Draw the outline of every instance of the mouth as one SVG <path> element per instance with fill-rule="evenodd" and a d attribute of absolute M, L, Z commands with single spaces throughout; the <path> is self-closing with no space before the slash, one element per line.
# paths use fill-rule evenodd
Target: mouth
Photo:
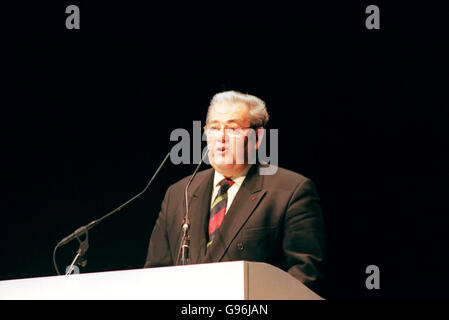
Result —
<path fill-rule="evenodd" d="M 228 145 L 224 144 L 220 144 L 222 145 L 219 145 L 215 147 L 215 151 L 219 152 L 223 152 L 228 150 L 230 149 Z"/>
<path fill-rule="evenodd" d="M 215 155 L 219 157 L 225 157 L 229 152 L 229 148 L 228 148 L 224 146 L 219 146 L 221 147 L 216 147 L 214 150 Z"/>

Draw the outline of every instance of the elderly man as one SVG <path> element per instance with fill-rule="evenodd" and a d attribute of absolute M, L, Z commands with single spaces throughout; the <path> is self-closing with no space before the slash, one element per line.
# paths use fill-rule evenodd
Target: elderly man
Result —
<path fill-rule="evenodd" d="M 203 263 L 240 260 L 266 262 L 285 270 L 311 288 L 321 279 L 321 271 L 324 255 L 324 247 L 323 224 L 318 195 L 312 181 L 302 175 L 280 168 L 269 174 L 262 174 L 260 164 L 252 164 L 264 134 L 264 128 L 268 120 L 268 115 L 264 101 L 254 96 L 233 91 L 227 91 L 215 95 L 211 101 L 207 115 L 205 130 L 209 154 L 209 158 L 212 168 L 199 172 L 192 181 L 188 194 L 191 226 L 190 263 Z M 151 236 L 147 258 L 144 267 L 151 267 L 175 265 L 179 260 L 180 244 L 182 240 L 181 228 L 185 214 L 184 191 L 190 176 L 169 187 L 162 203 L 160 213 Z M 255 133 L 255 139 L 249 139 L 250 132 Z"/>

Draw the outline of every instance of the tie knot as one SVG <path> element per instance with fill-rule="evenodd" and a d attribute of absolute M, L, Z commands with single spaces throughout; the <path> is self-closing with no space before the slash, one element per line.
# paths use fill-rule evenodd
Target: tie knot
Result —
<path fill-rule="evenodd" d="M 219 184 L 223 193 L 228 191 L 227 190 L 234 184 L 234 181 L 232 179 L 226 178 L 219 182 Z"/>

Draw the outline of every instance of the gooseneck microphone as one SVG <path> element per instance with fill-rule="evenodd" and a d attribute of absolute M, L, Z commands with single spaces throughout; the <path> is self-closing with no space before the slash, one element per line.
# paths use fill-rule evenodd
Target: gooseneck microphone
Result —
<path fill-rule="evenodd" d="M 200 161 L 195 169 L 186 186 L 184 194 L 185 198 L 185 215 L 182 227 L 182 238 L 178 254 L 176 265 L 180 264 L 179 263 L 179 259 L 181 259 L 181 264 L 186 266 L 189 262 L 190 256 L 190 238 L 189 234 L 190 224 L 189 210 L 188 191 L 189 187 L 197 173 L 204 160 L 205 156 L 208 154 L 208 150 L 207 145 L 204 150 Z"/>
<path fill-rule="evenodd" d="M 86 261 L 80 263 L 78 259 L 82 259 L 84 255 L 88 248 L 88 236 L 87 232 L 105 219 L 116 213 L 143 195 L 150 186 L 155 178 L 170 156 L 170 152 L 169 151 L 155 172 L 150 180 L 142 191 L 118 207 L 98 219 L 94 220 L 86 225 L 81 227 L 76 230 L 71 234 L 61 240 L 55 247 L 53 251 L 53 261 L 55 269 L 57 274 L 60 275 L 59 269 L 58 269 L 56 261 L 56 252 L 58 248 L 66 244 L 76 238 L 79 242 L 80 246 L 75 257 L 66 274 L 70 274 L 73 270 L 73 266 L 76 264 L 80 264 L 83 266 L 85 266 Z M 82 236 L 84 236 L 84 240 L 80 240 Z"/>

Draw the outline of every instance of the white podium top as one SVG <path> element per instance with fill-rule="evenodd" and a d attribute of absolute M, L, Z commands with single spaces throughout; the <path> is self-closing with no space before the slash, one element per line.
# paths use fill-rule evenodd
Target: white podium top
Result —
<path fill-rule="evenodd" d="M 280 299 L 304 299 L 309 300 L 322 299 L 299 281 L 287 273 L 268 264 L 242 261 L 155 268 L 80 274 L 0 281 L 0 300 L 7 300 L 153 300 L 225 300 Z"/>

